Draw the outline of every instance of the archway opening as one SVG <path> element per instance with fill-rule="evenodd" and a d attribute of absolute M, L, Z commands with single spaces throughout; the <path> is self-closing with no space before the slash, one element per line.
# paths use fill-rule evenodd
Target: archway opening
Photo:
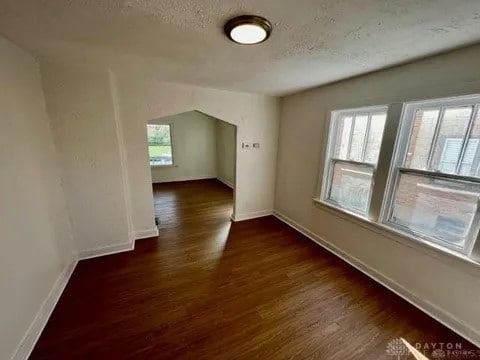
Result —
<path fill-rule="evenodd" d="M 162 232 L 173 228 L 177 228 L 186 223 L 201 222 L 204 214 L 203 220 L 223 222 L 229 222 L 235 213 L 235 197 L 237 160 L 236 152 L 237 146 L 237 127 L 227 122 L 197 111 L 190 111 L 147 121 L 147 142 L 152 184 L 155 221 L 161 237 Z"/>

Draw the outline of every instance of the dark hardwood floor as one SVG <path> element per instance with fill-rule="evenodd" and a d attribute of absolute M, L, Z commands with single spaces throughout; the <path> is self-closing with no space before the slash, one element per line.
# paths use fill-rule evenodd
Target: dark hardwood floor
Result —
<path fill-rule="evenodd" d="M 79 263 L 30 359 L 343 359 L 398 359 L 386 353 L 387 342 L 401 336 L 410 342 L 459 342 L 464 349 L 476 349 L 475 347 L 417 309 L 273 217 L 268 217 L 231 224 L 232 191 L 217 180 L 154 185 L 156 215 L 160 218 L 160 238 L 138 240 L 134 251 L 83 261 Z"/>

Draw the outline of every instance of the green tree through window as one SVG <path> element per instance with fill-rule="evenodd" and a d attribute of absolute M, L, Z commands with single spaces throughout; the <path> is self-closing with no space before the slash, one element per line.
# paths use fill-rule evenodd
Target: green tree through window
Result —
<path fill-rule="evenodd" d="M 172 149 L 171 138 L 171 126 L 168 124 L 156 125 L 148 124 L 147 127 L 147 132 L 148 144 L 150 163 L 151 166 L 155 166 L 172 165 L 173 163 Z"/>

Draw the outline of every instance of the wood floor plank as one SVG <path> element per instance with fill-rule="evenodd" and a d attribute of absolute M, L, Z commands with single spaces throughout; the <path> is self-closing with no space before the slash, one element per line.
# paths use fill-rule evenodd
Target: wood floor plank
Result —
<path fill-rule="evenodd" d="M 137 241 L 135 251 L 82 261 L 78 265 L 32 354 L 31 359 L 341 359 L 387 359 L 386 346 L 391 339 L 402 337 L 411 343 L 426 342 L 461 343 L 464 349 L 478 350 L 474 346 L 372 280 L 273 217 L 268 217 L 231 224 L 232 190 L 216 180 L 206 180 L 154 185 L 154 208 L 159 221 L 160 237 Z"/>

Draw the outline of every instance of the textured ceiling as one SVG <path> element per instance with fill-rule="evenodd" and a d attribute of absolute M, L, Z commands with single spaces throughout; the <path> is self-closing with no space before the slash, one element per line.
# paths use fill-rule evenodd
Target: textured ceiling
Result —
<path fill-rule="evenodd" d="M 216 88 L 279 95 L 335 81 L 466 45 L 480 41 L 480 0 L 200 0 L 0 0 L 0 33 L 37 55 L 68 61 L 95 63 L 105 63 L 117 70 L 148 76 L 161 80 L 193 84 Z M 254 46 L 240 46 L 228 41 L 221 31 L 224 23 L 229 17 L 246 13 L 262 15 L 273 23 L 273 34 L 267 42 Z"/>

